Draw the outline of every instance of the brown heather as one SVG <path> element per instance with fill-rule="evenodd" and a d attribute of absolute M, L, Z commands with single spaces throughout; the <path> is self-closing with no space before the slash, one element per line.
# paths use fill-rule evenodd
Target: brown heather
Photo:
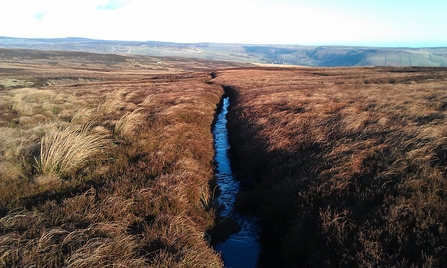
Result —
<path fill-rule="evenodd" d="M 37 163 L 36 167 L 38 172 L 45 175 L 54 174 L 64 175 L 68 172 L 78 168 L 90 158 L 103 152 L 107 145 L 108 141 L 103 133 L 91 133 L 92 124 L 90 123 L 79 127 L 70 126 L 62 129 L 51 129 L 40 139 L 40 154 L 39 159 L 36 159 Z"/>
<path fill-rule="evenodd" d="M 224 86 L 234 98 L 229 114 L 230 136 L 242 169 L 248 169 L 255 181 L 256 189 L 245 193 L 239 197 L 241 209 L 253 209 L 260 217 L 262 227 L 277 250 L 266 250 L 261 257 L 267 266 L 284 267 L 306 266 L 318 267 L 447 267 L 447 179 L 446 175 L 447 157 L 447 70 L 443 68 L 413 68 L 331 68 L 247 69 L 217 71 L 213 82 Z"/>
<path fill-rule="evenodd" d="M 445 115 L 447 108 L 447 70 L 442 68 L 280 68 L 230 69 L 213 73 L 214 80 L 210 81 L 209 70 L 248 65 L 200 60 L 81 53 L 0 49 L 0 227 L 0 267 L 222 267 L 220 256 L 209 246 L 207 230 L 213 227 L 215 216 L 209 184 L 213 176 L 213 154 L 211 127 L 216 107 L 223 93 L 221 84 L 233 98 L 229 116 L 230 135 L 241 169 L 247 170 L 255 181 L 255 188 L 240 195 L 238 207 L 242 210 L 256 211 L 273 249 L 267 248 L 260 258 L 265 267 L 294 267 L 303 265 L 318 267 L 441 267 L 447 266 L 447 202 L 446 198 L 447 130 Z"/>
<path fill-rule="evenodd" d="M 208 185 L 213 178 L 213 147 L 211 129 L 215 111 L 223 91 L 220 86 L 206 83 L 210 78 L 208 69 L 238 64 L 197 60 L 141 57 L 69 52 L 39 52 L 27 50 L 1 50 L 0 94 L 0 267 L 222 267 L 222 262 L 219 255 L 210 247 L 206 231 L 214 225 L 214 211 L 210 204 L 211 192 Z"/>

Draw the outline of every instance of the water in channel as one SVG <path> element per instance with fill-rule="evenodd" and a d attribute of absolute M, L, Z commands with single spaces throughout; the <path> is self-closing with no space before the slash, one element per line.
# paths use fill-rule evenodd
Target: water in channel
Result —
<path fill-rule="evenodd" d="M 223 100 L 223 105 L 217 116 L 213 131 L 215 151 L 215 159 L 217 166 L 216 176 L 218 185 L 220 189 L 220 193 L 217 199 L 218 204 L 223 208 L 220 212 L 220 216 L 226 218 L 231 218 L 237 221 L 241 228 L 239 232 L 232 234 L 226 241 L 214 246 L 217 251 L 221 252 L 225 267 L 232 268 L 245 268 L 256 267 L 258 256 L 260 251 L 259 240 L 259 229 L 255 217 L 248 215 L 242 215 L 233 210 L 236 196 L 240 189 L 240 183 L 234 179 L 231 168 L 229 154 L 230 147 L 227 126 L 227 121 L 226 116 L 228 112 L 229 98 L 225 97 Z"/>

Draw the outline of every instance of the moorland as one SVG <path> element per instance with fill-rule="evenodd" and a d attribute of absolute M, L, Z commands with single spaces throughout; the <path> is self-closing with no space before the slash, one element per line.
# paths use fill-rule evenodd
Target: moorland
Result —
<path fill-rule="evenodd" d="M 264 251 L 261 260 L 265 267 L 441 267 L 447 266 L 447 182 L 446 178 L 447 156 L 447 68 L 409 68 L 369 67 L 365 68 L 312 68 L 223 70 L 214 73 L 214 82 L 223 86 L 232 98 L 228 121 L 231 142 L 237 161 L 239 179 L 254 183 L 254 188 L 239 195 L 239 210 L 255 213 L 260 219 L 263 235 Z"/>
<path fill-rule="evenodd" d="M 216 110 L 224 94 L 231 97 L 228 121 L 236 177 L 247 185 L 238 197 L 237 207 L 241 212 L 252 213 L 258 217 L 263 231 L 261 241 L 264 250 L 260 257 L 260 267 L 365 267 L 444 267 L 447 263 L 447 208 L 446 204 L 447 128 L 445 121 L 447 109 L 447 72 L 446 68 L 418 67 L 283 68 L 259 67 L 244 63 L 175 57 L 162 57 L 76 52 L 0 49 L 0 88 L 0 267 L 104 267 L 111 266 L 148 267 L 223 267 L 222 259 L 211 247 L 210 230 L 216 226 L 218 207 L 215 203 L 214 154 L 211 130 Z"/>
<path fill-rule="evenodd" d="M 220 256 L 209 246 L 209 238 L 206 231 L 214 226 L 213 194 L 209 185 L 213 180 L 213 142 L 211 131 L 215 110 L 224 92 L 220 86 L 207 83 L 212 69 L 247 66 L 246 64 L 186 59 L 140 57 L 72 52 L 61 52 L 1 49 L 0 84 L 0 267 L 222 267 Z"/>
<path fill-rule="evenodd" d="M 145 42 L 100 40 L 81 38 L 64 38 L 48 39 L 0 37 L 0 47 L 9 48 L 28 48 L 45 50 L 82 51 L 106 53 L 134 54 L 161 57 L 166 56 L 201 59 L 218 60 L 263 64 L 314 66 L 447 66 L 447 47 L 421 48 L 397 48 L 375 47 L 341 46 L 313 46 L 291 45 L 273 45 L 205 43 L 180 43 L 149 41 Z"/>

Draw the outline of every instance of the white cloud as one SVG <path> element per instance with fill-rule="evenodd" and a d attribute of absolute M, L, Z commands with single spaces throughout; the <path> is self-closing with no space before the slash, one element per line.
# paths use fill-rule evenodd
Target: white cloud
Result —
<path fill-rule="evenodd" d="M 325 0 L 306 1 L 302 0 L 183 0 L 6 0 L 0 0 L 0 35 L 31 37 L 62 37 L 73 36 L 106 39 L 147 40 L 183 42 L 220 42 L 318 44 L 353 44 L 378 43 L 421 40 L 436 40 L 447 43 L 447 16 L 442 16 L 447 10 L 447 6 L 442 1 L 434 0 L 425 9 L 410 7 L 400 3 L 382 1 L 365 3 L 352 0 L 347 0 L 336 2 Z"/>
<path fill-rule="evenodd" d="M 97 8 L 100 10 L 113 10 L 121 8 L 129 4 L 132 0 L 109 0 L 105 2 L 107 3 L 102 4 Z"/>

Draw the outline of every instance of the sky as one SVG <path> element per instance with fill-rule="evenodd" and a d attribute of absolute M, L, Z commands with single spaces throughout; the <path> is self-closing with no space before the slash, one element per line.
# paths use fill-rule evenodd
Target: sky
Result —
<path fill-rule="evenodd" d="M 384 47 L 447 47 L 447 0 L 247 0 L 0 0 L 0 36 L 35 38 L 53 38 L 76 37 L 111 40 L 150 41 L 160 41 L 184 43 L 208 42 L 223 43 L 266 44 L 323 45 L 375 46 Z"/>

